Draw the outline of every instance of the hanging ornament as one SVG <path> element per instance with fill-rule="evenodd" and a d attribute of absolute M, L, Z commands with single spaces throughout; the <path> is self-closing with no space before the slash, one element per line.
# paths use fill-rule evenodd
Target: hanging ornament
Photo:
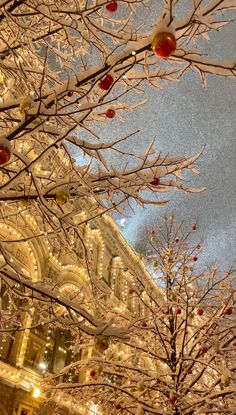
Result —
<path fill-rule="evenodd" d="M 106 336 L 99 335 L 94 338 L 94 343 L 95 349 L 101 353 L 108 349 L 109 345 L 109 338 Z"/>
<path fill-rule="evenodd" d="M 89 373 L 89 374 L 91 377 L 95 377 L 96 375 L 96 371 L 95 370 L 91 370 Z"/>
<path fill-rule="evenodd" d="M 144 381 L 140 381 L 138 384 L 138 387 L 139 391 L 144 391 L 146 387 Z"/>
<path fill-rule="evenodd" d="M 10 141 L 3 137 L 0 137 L 0 166 L 2 166 L 9 162 L 10 159 L 12 155 L 12 150 L 11 146 Z"/>
<path fill-rule="evenodd" d="M 177 297 L 176 296 L 172 291 L 169 296 L 170 301 L 176 301 Z"/>
<path fill-rule="evenodd" d="M 115 409 L 118 410 L 120 410 L 122 407 L 120 403 L 116 403 L 115 405 Z"/>
<path fill-rule="evenodd" d="M 72 97 L 73 95 L 73 91 L 69 91 L 67 94 L 68 97 Z"/>
<path fill-rule="evenodd" d="M 182 311 L 180 310 L 182 309 L 178 308 L 176 310 L 176 315 L 180 315 Z"/>
<path fill-rule="evenodd" d="M 228 387 L 230 384 L 230 375 L 226 373 L 223 373 L 221 376 L 221 385 L 224 387 Z"/>
<path fill-rule="evenodd" d="M 100 89 L 105 90 L 109 90 L 109 89 L 113 83 L 113 77 L 109 74 L 108 74 L 100 81 L 99 85 Z"/>
<path fill-rule="evenodd" d="M 19 106 L 19 110 L 21 114 L 23 114 L 27 112 L 27 111 L 33 107 L 33 105 L 34 101 L 29 97 L 28 97 L 24 98 L 24 99 L 20 101 Z"/>
<path fill-rule="evenodd" d="M 152 49 L 156 56 L 163 58 L 169 57 L 171 55 L 175 52 L 176 48 L 176 41 L 175 37 L 173 33 L 167 31 L 163 31 L 156 34 L 152 42 Z"/>
<path fill-rule="evenodd" d="M 158 186 L 160 183 L 160 179 L 158 178 L 154 178 L 154 180 L 149 183 L 154 186 Z"/>
<path fill-rule="evenodd" d="M 175 243 L 178 243 L 179 242 L 179 238 L 175 238 Z"/>
<path fill-rule="evenodd" d="M 115 117 L 115 113 L 116 114 L 114 109 L 110 108 L 109 107 L 106 111 L 105 115 L 107 116 L 105 117 L 111 119 Z"/>
<path fill-rule="evenodd" d="M 196 312 L 198 316 L 202 316 L 204 311 L 203 310 L 202 308 L 197 308 Z"/>
<path fill-rule="evenodd" d="M 63 205 L 67 203 L 69 200 L 69 194 L 67 192 L 63 191 L 59 191 L 56 195 L 56 200 L 59 205 Z"/>
<path fill-rule="evenodd" d="M 130 287 L 128 291 L 129 295 L 132 295 L 134 292 L 135 291 L 131 288 Z"/>
<path fill-rule="evenodd" d="M 231 315 L 233 310 L 231 309 L 233 308 L 229 307 L 225 309 L 224 312 L 225 315 Z"/>
<path fill-rule="evenodd" d="M 169 396 L 169 400 L 172 404 L 176 404 L 175 403 L 177 399 L 177 397 L 175 393 L 171 392 Z"/>
<path fill-rule="evenodd" d="M 197 229 L 196 225 L 193 225 L 192 228 L 193 232 L 194 231 Z"/>
<path fill-rule="evenodd" d="M 110 12 L 112 13 L 116 11 L 118 7 L 117 1 L 115 0 L 110 0 L 108 4 L 106 5 L 106 9 Z"/>
<path fill-rule="evenodd" d="M 199 259 L 198 258 L 197 256 L 193 256 L 192 260 L 195 262 Z"/>
<path fill-rule="evenodd" d="M 208 349 L 208 348 L 204 343 L 200 348 L 200 352 L 203 354 L 207 353 Z"/>
<path fill-rule="evenodd" d="M 154 268 L 158 268 L 158 262 L 157 261 L 153 261 L 153 266 Z"/>

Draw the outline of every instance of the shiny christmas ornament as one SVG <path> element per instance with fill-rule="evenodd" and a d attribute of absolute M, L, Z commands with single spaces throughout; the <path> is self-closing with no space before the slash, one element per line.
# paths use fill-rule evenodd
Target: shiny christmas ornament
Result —
<path fill-rule="evenodd" d="M 165 32 L 165 31 L 156 34 L 152 42 L 152 49 L 156 56 L 159 57 L 164 58 L 168 57 L 174 53 L 176 49 L 176 40 L 174 34 L 170 32 Z"/>
<path fill-rule="evenodd" d="M 231 309 L 233 308 L 229 307 L 225 309 L 224 312 L 225 315 L 231 315 L 233 310 Z"/>
<path fill-rule="evenodd" d="M 154 178 L 154 180 L 149 183 L 154 186 L 158 186 L 160 183 L 160 179 L 158 178 Z"/>
<path fill-rule="evenodd" d="M 12 155 L 12 150 L 11 146 L 10 141 L 3 137 L 1 138 L 0 136 L 0 166 L 4 166 L 7 162 L 8 163 Z"/>
<path fill-rule="evenodd" d="M 158 262 L 157 261 L 153 261 L 153 266 L 154 268 L 158 268 Z"/>
<path fill-rule="evenodd" d="M 106 118 L 107 118 L 111 119 L 115 117 L 115 110 L 111 108 L 109 108 L 108 110 L 107 108 L 105 115 L 106 113 Z"/>
<path fill-rule="evenodd" d="M 29 97 L 27 97 L 20 101 L 19 108 L 20 113 L 23 114 L 27 112 L 27 111 L 33 107 L 33 105 L 34 101 Z"/>
<path fill-rule="evenodd" d="M 115 409 L 118 410 L 120 410 L 122 407 L 120 403 L 116 403 L 115 405 Z"/>
<path fill-rule="evenodd" d="M 96 371 L 95 370 L 91 370 L 89 373 L 89 374 L 91 377 L 95 377 L 96 375 Z"/>
<path fill-rule="evenodd" d="M 59 205 L 63 205 L 67 203 L 69 200 L 69 194 L 67 192 L 63 191 L 59 191 L 56 195 L 56 200 Z"/>
<path fill-rule="evenodd" d="M 208 349 L 208 348 L 206 345 L 202 345 L 200 348 L 200 352 L 203 354 L 207 353 Z"/>
<path fill-rule="evenodd" d="M 191 259 L 195 262 L 199 259 L 197 258 L 199 257 L 195 256 Z"/>
<path fill-rule="evenodd" d="M 193 225 L 192 228 L 193 232 L 194 231 L 197 229 L 196 225 Z"/>
<path fill-rule="evenodd" d="M 179 242 L 179 238 L 175 238 L 175 243 L 178 243 Z"/>
<path fill-rule="evenodd" d="M 202 316 L 203 314 L 203 309 L 201 308 L 197 308 L 196 312 L 198 316 Z"/>
<path fill-rule="evenodd" d="M 150 230 L 151 234 L 155 234 L 155 230 L 151 230 L 151 232 Z"/>
<path fill-rule="evenodd" d="M 112 13 L 116 11 L 118 7 L 117 1 L 115 0 L 110 0 L 108 4 L 106 5 L 106 9 L 110 12 Z"/>
<path fill-rule="evenodd" d="M 178 308 L 176 310 L 176 315 L 180 315 L 182 311 L 180 310 L 182 309 Z"/>
<path fill-rule="evenodd" d="M 222 374 L 221 377 L 221 385 L 225 387 L 228 387 L 230 384 L 230 376 L 226 374 Z"/>
<path fill-rule="evenodd" d="M 99 85 L 100 89 L 105 90 L 109 90 L 109 89 L 113 83 L 113 77 L 110 75 L 108 74 L 100 81 Z"/>
<path fill-rule="evenodd" d="M 172 393 L 170 393 L 169 398 L 170 403 L 175 404 L 175 403 L 177 399 L 177 398 L 176 394 Z"/>
<path fill-rule="evenodd" d="M 72 97 L 73 95 L 73 91 L 69 91 L 67 94 L 68 97 Z"/>
<path fill-rule="evenodd" d="M 99 335 L 95 337 L 94 340 L 95 349 L 101 353 L 108 349 L 109 345 L 109 338 L 106 336 Z"/>
<path fill-rule="evenodd" d="M 169 297 L 170 301 L 176 301 L 176 299 L 177 299 L 175 294 L 173 293 L 171 293 Z"/>
<path fill-rule="evenodd" d="M 145 390 L 145 386 L 146 388 L 144 381 L 140 381 L 137 386 L 138 386 L 139 391 L 141 391 Z"/>

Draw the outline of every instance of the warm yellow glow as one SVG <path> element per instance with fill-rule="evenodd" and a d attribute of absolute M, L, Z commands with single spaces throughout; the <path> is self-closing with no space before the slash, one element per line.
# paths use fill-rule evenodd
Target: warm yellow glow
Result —
<path fill-rule="evenodd" d="M 39 388 L 35 387 L 32 392 L 32 396 L 35 398 L 38 398 L 41 394 L 41 390 Z"/>

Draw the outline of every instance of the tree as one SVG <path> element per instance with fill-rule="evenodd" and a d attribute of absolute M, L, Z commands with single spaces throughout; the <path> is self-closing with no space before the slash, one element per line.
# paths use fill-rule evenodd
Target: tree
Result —
<path fill-rule="evenodd" d="M 9 221 L 24 226 L 27 236 L 12 237 L 8 235 L 1 238 L 1 252 L 3 256 L 4 277 L 13 284 L 17 281 L 29 288 L 29 282 L 23 271 L 18 269 L 14 261 L 10 263 L 8 252 L 9 245 L 23 243 L 46 237 L 52 252 L 59 257 L 63 251 L 77 254 L 76 241 L 83 243 L 81 229 L 83 224 L 100 215 L 127 207 L 132 199 L 141 204 L 152 203 L 162 207 L 166 202 L 154 197 L 172 188 L 187 191 L 199 191 L 204 189 L 192 189 L 182 183 L 182 170 L 198 173 L 194 163 L 198 157 L 173 157 L 156 154 L 153 141 L 144 154 L 128 154 L 122 144 L 135 133 L 105 143 L 97 129 L 107 124 L 111 118 L 145 104 L 137 98 L 143 84 L 158 89 L 161 83 L 178 81 L 186 70 L 193 70 L 198 72 L 204 85 L 208 73 L 219 76 L 235 77 L 235 62 L 214 62 L 195 48 L 194 42 L 200 39 L 208 39 L 209 32 L 223 28 L 231 20 L 226 13 L 234 8 L 234 0 L 210 1 L 205 4 L 201 1 L 194 1 L 180 21 L 174 17 L 179 1 L 163 1 L 163 11 L 154 17 L 152 30 L 143 31 L 136 21 L 136 12 L 154 6 L 151 2 L 143 0 L 129 0 L 120 2 L 100 0 L 73 2 L 60 1 L 52 2 L 11 0 L 1 3 L 0 86 L 1 136 L 0 140 L 1 166 L 0 206 L 2 223 L 9 227 Z M 129 165 L 118 168 L 110 164 L 106 153 L 109 149 L 122 154 Z M 81 152 L 90 158 L 83 166 L 75 161 Z M 49 294 L 34 284 L 33 293 L 40 292 L 46 299 Z M 89 212 L 82 220 L 80 214 L 85 204 Z M 133 95 L 137 100 L 131 105 Z M 82 133 L 84 138 L 78 137 Z"/>
<path fill-rule="evenodd" d="M 128 323 L 131 330 L 129 340 L 115 340 L 109 343 L 106 336 L 95 337 L 95 352 L 88 358 L 77 361 L 65 368 L 60 374 L 70 373 L 72 380 L 62 383 L 58 376 L 54 376 L 50 379 L 51 383 L 52 400 L 53 404 L 65 401 L 64 391 L 71 394 L 71 403 L 78 402 L 86 413 L 93 406 L 94 413 L 164 414 L 213 414 L 218 415 L 235 413 L 236 370 L 235 351 L 236 342 L 235 321 L 235 274 L 233 268 L 222 274 L 215 265 L 201 268 L 196 265 L 202 247 L 196 240 L 197 224 L 177 224 L 173 216 L 168 218 L 164 216 L 163 223 L 151 232 L 152 264 L 153 274 L 156 282 L 138 279 L 134 274 L 132 281 L 128 279 L 131 310 L 114 309 L 114 304 L 107 302 L 103 306 L 106 313 L 112 317 L 119 314 L 121 326 Z M 86 348 L 86 337 L 80 347 Z M 81 372 L 86 373 L 86 377 L 81 378 Z"/>

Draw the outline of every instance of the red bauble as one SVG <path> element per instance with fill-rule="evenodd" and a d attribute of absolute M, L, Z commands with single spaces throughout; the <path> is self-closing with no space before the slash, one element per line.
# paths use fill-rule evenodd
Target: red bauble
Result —
<path fill-rule="evenodd" d="M 131 288 L 129 288 L 128 292 L 131 296 L 133 294 L 134 290 Z"/>
<path fill-rule="evenodd" d="M 175 238 L 175 243 L 178 243 L 179 242 L 179 238 Z"/>
<path fill-rule="evenodd" d="M 231 309 L 233 308 L 228 307 L 230 308 L 226 308 L 224 311 L 224 314 L 229 315 L 231 315 L 233 310 Z"/>
<path fill-rule="evenodd" d="M 96 375 L 96 371 L 95 370 L 91 370 L 89 374 L 90 374 L 91 377 L 94 377 Z"/>
<path fill-rule="evenodd" d="M 181 310 L 182 309 L 178 308 L 176 310 L 176 315 L 180 315 L 181 314 Z"/>
<path fill-rule="evenodd" d="M 155 234 L 155 230 L 151 230 L 151 232 L 150 230 L 151 234 Z"/>
<path fill-rule="evenodd" d="M 110 0 L 110 2 L 106 5 L 106 9 L 110 12 L 115 12 L 117 10 L 118 6 L 117 2 L 114 0 Z"/>
<path fill-rule="evenodd" d="M 193 232 L 194 231 L 197 229 L 196 225 L 193 225 L 192 228 Z"/>
<path fill-rule="evenodd" d="M 199 259 L 197 258 L 199 257 L 195 256 L 191 259 L 195 262 Z"/>
<path fill-rule="evenodd" d="M 0 166 L 2 166 L 9 162 L 10 159 L 12 154 L 11 145 L 9 141 L 5 138 L 0 138 Z"/>
<path fill-rule="evenodd" d="M 177 399 L 177 396 L 174 394 L 170 394 L 169 396 L 169 400 L 172 404 L 176 404 L 175 403 Z"/>
<path fill-rule="evenodd" d="M 160 179 L 158 178 L 154 178 L 154 180 L 149 183 L 154 186 L 158 186 L 160 183 Z"/>
<path fill-rule="evenodd" d="M 200 349 L 201 353 L 205 354 L 206 352 L 207 354 L 208 349 L 207 346 L 203 345 L 203 347 L 202 345 Z"/>
<path fill-rule="evenodd" d="M 156 56 L 161 57 L 168 57 L 175 52 L 176 48 L 176 40 L 174 35 L 170 32 L 161 32 L 157 34 L 156 35 L 152 42 L 152 49 Z"/>
<path fill-rule="evenodd" d="M 116 403 L 115 405 L 115 409 L 120 410 L 122 407 L 120 403 Z"/>
<path fill-rule="evenodd" d="M 109 90 L 109 89 L 111 86 L 113 82 L 113 77 L 111 75 L 107 74 L 104 78 L 104 79 L 101 80 L 99 84 L 100 89 L 105 90 Z"/>
<path fill-rule="evenodd" d="M 115 110 L 110 108 L 111 109 L 107 109 L 106 113 L 106 117 L 110 119 L 114 118 L 115 116 Z"/>
<path fill-rule="evenodd" d="M 69 91 L 67 94 L 68 97 L 72 97 L 73 95 L 73 91 Z"/>
<path fill-rule="evenodd" d="M 196 311 L 197 313 L 197 315 L 202 316 L 203 314 L 203 309 L 202 308 L 198 308 Z"/>

